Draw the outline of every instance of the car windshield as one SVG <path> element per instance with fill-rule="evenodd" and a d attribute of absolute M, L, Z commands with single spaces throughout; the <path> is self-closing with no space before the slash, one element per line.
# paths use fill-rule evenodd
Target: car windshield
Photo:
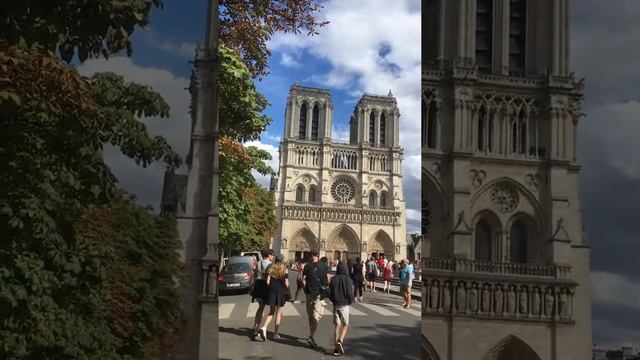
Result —
<path fill-rule="evenodd" d="M 250 268 L 249 264 L 245 263 L 231 263 L 233 264 L 229 264 L 224 268 L 223 272 L 226 273 L 235 273 L 246 272 L 250 272 Z"/>

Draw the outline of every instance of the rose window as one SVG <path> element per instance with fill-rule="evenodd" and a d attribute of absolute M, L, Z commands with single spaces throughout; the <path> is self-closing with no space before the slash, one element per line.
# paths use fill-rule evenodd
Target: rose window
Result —
<path fill-rule="evenodd" d="M 491 191 L 491 201 L 494 207 L 504 213 L 511 212 L 517 207 L 518 203 L 518 195 L 516 191 L 509 186 L 501 184 L 494 187 Z"/>
<path fill-rule="evenodd" d="M 354 198 L 355 190 L 355 186 L 348 180 L 343 178 L 335 181 L 332 186 L 331 191 L 332 196 L 337 202 L 346 203 L 350 202 Z"/>

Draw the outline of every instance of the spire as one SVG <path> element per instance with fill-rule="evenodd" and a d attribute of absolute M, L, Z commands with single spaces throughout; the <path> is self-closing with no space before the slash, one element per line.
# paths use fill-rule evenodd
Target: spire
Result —
<path fill-rule="evenodd" d="M 389 97 L 393 97 L 393 94 L 390 88 L 388 95 L 386 96 Z"/>
<path fill-rule="evenodd" d="M 208 5 L 206 25 L 205 40 L 204 47 L 208 49 L 216 49 L 218 40 L 218 33 L 217 29 L 219 25 L 218 12 L 218 0 L 208 0 Z"/>

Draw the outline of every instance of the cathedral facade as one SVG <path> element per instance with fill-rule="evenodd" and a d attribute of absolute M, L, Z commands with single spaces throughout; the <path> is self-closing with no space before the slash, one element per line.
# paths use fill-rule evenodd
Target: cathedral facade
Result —
<path fill-rule="evenodd" d="M 297 82 L 290 89 L 285 112 L 285 128 L 280 145 L 280 164 L 277 178 L 272 179 L 272 188 L 276 197 L 278 228 L 272 242 L 273 248 L 288 260 L 307 259 L 310 251 L 314 250 L 331 260 L 383 255 L 389 259 L 406 257 L 406 226 L 401 167 L 403 153 L 399 143 L 399 112 L 396 101 L 391 92 L 386 96 L 364 94 L 357 104 L 350 119 L 350 141 L 337 141 L 332 139 L 333 104 L 329 90 L 300 86 Z"/>
<path fill-rule="evenodd" d="M 583 231 L 578 194 L 577 129 L 584 85 L 569 72 L 568 0 L 424 0 L 423 5 L 423 158 L 422 162 L 423 232 L 423 358 L 437 360 L 574 360 L 591 358 L 591 319 L 589 273 L 589 250 Z"/>

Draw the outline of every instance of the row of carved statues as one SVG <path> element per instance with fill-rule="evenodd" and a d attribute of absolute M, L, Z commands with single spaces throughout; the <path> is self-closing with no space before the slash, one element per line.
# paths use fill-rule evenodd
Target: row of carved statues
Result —
<path fill-rule="evenodd" d="M 312 208 L 293 206 L 285 206 L 283 217 L 295 219 L 308 219 L 315 220 L 322 216 L 322 219 L 355 222 L 363 221 L 368 223 L 379 224 L 395 224 L 398 220 L 398 213 L 376 213 L 362 212 L 362 210 L 340 210 L 330 209 Z"/>
<path fill-rule="evenodd" d="M 448 314 L 482 316 L 505 318 L 517 318 L 570 321 L 572 317 L 573 288 L 568 285 L 542 285 L 500 282 L 488 282 L 440 279 L 423 279 L 423 297 L 426 301 L 422 311 L 426 314 Z"/>

